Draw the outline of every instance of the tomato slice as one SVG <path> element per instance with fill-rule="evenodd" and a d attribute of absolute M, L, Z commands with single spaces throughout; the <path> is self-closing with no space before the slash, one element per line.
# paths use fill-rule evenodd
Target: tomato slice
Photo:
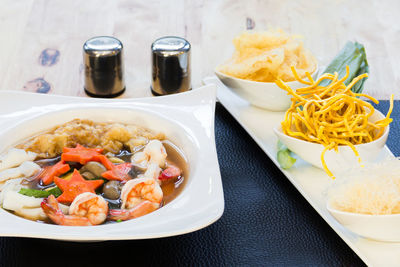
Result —
<path fill-rule="evenodd" d="M 102 174 L 102 177 L 107 178 L 105 179 L 111 180 L 126 181 L 132 178 L 128 174 L 132 167 L 132 164 L 130 163 L 124 163 L 117 165 L 113 165 L 113 166 L 112 170 L 107 171 Z"/>
<path fill-rule="evenodd" d="M 181 170 L 177 167 L 173 165 L 169 165 L 165 170 L 163 170 L 159 177 L 159 180 L 168 180 L 178 178 L 181 174 Z"/>

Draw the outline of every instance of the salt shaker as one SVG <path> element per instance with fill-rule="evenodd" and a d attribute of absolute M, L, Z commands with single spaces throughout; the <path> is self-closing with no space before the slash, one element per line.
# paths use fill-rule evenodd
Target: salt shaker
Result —
<path fill-rule="evenodd" d="M 189 42 L 183 38 L 172 36 L 167 36 L 158 39 L 152 43 L 151 47 L 152 59 L 152 77 L 151 90 L 153 94 L 157 96 L 179 93 L 191 90 L 190 52 L 191 46 Z"/>
<path fill-rule="evenodd" d="M 90 96 L 95 97 L 112 98 L 121 95 L 125 90 L 123 59 L 123 45 L 118 39 L 108 36 L 101 36 L 88 39 L 83 46 L 83 57 L 85 70 L 84 91 Z"/>

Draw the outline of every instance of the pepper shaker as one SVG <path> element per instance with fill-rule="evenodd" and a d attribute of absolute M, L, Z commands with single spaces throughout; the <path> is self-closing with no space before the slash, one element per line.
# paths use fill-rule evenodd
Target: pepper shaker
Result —
<path fill-rule="evenodd" d="M 124 76 L 123 59 L 123 45 L 118 39 L 108 36 L 101 36 L 88 39 L 83 46 L 83 53 L 85 69 L 84 91 L 90 96 L 95 97 L 112 98 L 121 95 L 125 90 Z"/>
<path fill-rule="evenodd" d="M 191 90 L 190 52 L 191 46 L 189 42 L 183 38 L 172 36 L 167 36 L 158 39 L 152 43 L 151 47 L 152 57 L 152 77 L 151 90 L 153 94 L 157 96 L 179 93 Z"/>

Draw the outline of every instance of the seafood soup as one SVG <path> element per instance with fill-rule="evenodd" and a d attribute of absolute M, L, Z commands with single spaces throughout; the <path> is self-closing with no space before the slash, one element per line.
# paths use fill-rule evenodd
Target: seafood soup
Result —
<path fill-rule="evenodd" d="M 2 208 L 16 215 L 35 221 L 71 226 L 87 226 L 129 220 L 151 213 L 172 201 L 182 190 L 188 175 L 188 164 L 183 152 L 160 132 L 155 132 L 136 125 L 117 123 L 102 123 L 85 120 L 76 119 L 23 141 L 0 157 L 0 204 Z"/>

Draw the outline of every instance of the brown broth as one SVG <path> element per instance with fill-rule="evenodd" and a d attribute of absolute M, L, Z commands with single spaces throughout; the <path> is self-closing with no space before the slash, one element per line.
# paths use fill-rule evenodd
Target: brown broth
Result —
<path fill-rule="evenodd" d="M 167 140 L 162 142 L 166 150 L 167 154 L 167 162 L 175 165 L 182 170 L 182 174 L 179 178 L 174 181 L 163 182 L 161 186 L 164 196 L 164 205 L 170 202 L 174 199 L 180 194 L 184 187 L 186 183 L 189 171 L 188 162 L 182 151 L 175 145 L 171 142 Z"/>
<path fill-rule="evenodd" d="M 176 198 L 182 191 L 186 183 L 189 172 L 188 162 L 183 153 L 178 147 L 168 140 L 162 141 L 167 153 L 167 164 L 173 164 L 182 170 L 182 175 L 176 179 L 169 181 L 162 181 L 161 187 L 164 196 L 162 206 L 166 205 Z M 54 182 L 48 186 L 43 186 L 38 178 L 39 174 L 35 175 L 35 176 L 25 179 L 22 183 L 33 189 L 41 190 L 55 186 Z M 35 161 L 39 166 L 44 167 L 56 164 L 61 158 L 59 155 L 58 157 L 46 159 L 40 159 Z M 130 158 L 134 154 L 125 149 L 120 151 L 115 157 L 122 159 L 126 162 L 130 162 Z M 112 200 L 105 198 L 105 199 L 109 204 L 109 208 L 113 209 L 120 208 L 121 203 L 120 199 Z M 39 222 L 52 223 L 49 219 L 45 221 L 37 221 Z M 102 189 L 98 189 L 98 194 L 102 195 Z M 79 166 L 71 166 L 71 169 L 75 167 L 79 169 L 81 165 Z M 109 220 L 104 223 L 114 223 Z M 142 172 L 136 171 L 136 175 Z"/>
<path fill-rule="evenodd" d="M 174 200 L 182 191 L 186 184 L 189 173 L 189 169 L 188 162 L 182 151 L 169 140 L 162 141 L 167 153 L 167 164 L 173 164 L 182 170 L 181 176 L 176 179 L 162 182 L 161 187 L 164 196 L 162 206 L 167 204 Z M 60 161 L 61 157 L 57 150 L 50 155 L 48 151 L 41 151 L 39 150 L 37 159 L 35 162 L 41 167 L 51 166 Z M 35 152 L 28 147 L 24 147 L 34 138 L 44 134 L 55 134 L 56 129 L 69 125 L 74 128 L 77 132 L 81 132 L 81 126 L 77 127 L 74 123 L 75 120 L 62 125 L 55 127 L 51 130 L 39 133 L 16 145 L 17 148 L 23 149 Z M 32 177 L 26 178 L 21 183 L 32 189 L 42 190 L 56 186 L 54 183 L 45 186 L 40 183 L 40 172 Z M 95 147 L 100 144 L 91 144 L 93 137 L 91 134 L 78 137 L 81 135 L 75 133 L 75 137 L 67 143 L 62 143 L 67 145 L 73 146 L 80 142 L 82 146 Z M 132 148 L 135 150 L 131 152 L 128 147 L 123 147 L 115 157 L 119 158 L 126 162 L 130 162 L 133 154 L 143 150 L 145 146 L 139 146 Z M 155 139 L 161 140 L 166 137 L 162 134 L 150 134 L 147 130 L 143 128 L 145 131 L 140 135 L 148 140 Z M 116 209 L 120 208 L 121 204 L 120 198 L 116 200 L 104 199 L 109 202 L 109 209 Z M 68 162 L 71 168 L 71 170 L 67 173 L 71 173 L 73 169 L 80 169 L 83 165 L 73 162 Z M 137 167 L 133 167 L 131 173 L 130 173 L 133 178 L 142 173 Z M 103 196 L 103 185 L 95 192 L 98 194 Z M 52 223 L 49 218 L 44 221 L 37 221 L 43 223 Z M 88 121 L 77 120 L 84 124 L 88 124 Z M 109 150 L 110 153 L 116 153 L 112 150 Z M 109 220 L 104 223 L 111 223 Z M 103 147 L 105 152 L 107 147 Z M 89 135 L 89 139 L 85 137 Z M 15 214 L 14 212 L 10 211 L 11 213 Z M 67 136 L 69 133 L 67 130 Z M 32 149 L 35 149 L 34 145 Z"/>

